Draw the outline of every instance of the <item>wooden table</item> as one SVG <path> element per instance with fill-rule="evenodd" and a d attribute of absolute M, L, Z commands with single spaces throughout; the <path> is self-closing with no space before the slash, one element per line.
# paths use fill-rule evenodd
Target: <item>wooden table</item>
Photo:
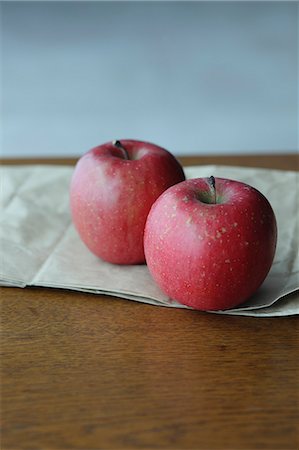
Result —
<path fill-rule="evenodd" d="M 252 318 L 214 315 L 195 311 L 157 307 L 100 295 L 94 295 L 51 289 L 29 288 L 1 288 L 2 315 L 2 406 L 3 425 L 1 449 L 52 449 L 151 449 L 242 450 L 261 449 L 298 450 L 298 323 L 296 317 L 282 318 Z M 216 163 L 298 170 L 298 155 L 269 156 L 181 158 L 184 164 Z"/>

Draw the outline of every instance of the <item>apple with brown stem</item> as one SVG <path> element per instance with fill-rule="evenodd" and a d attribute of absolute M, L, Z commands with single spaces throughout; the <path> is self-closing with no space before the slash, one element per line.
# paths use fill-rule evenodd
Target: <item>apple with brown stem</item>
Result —
<path fill-rule="evenodd" d="M 176 301 L 200 310 L 221 310 L 234 307 L 245 301 L 261 286 L 271 267 L 275 252 L 277 237 L 277 229 L 275 216 L 270 204 L 263 194 L 254 188 L 241 182 L 211 177 L 186 180 L 170 188 L 159 197 L 152 207 L 147 220 L 144 239 L 146 261 L 151 274 L 163 292 Z"/>
<path fill-rule="evenodd" d="M 145 262 L 143 243 L 143 237 L 145 224 L 148 213 L 155 200 L 169 187 L 185 179 L 182 167 L 173 155 L 166 150 L 152 143 L 133 140 L 116 140 L 93 148 L 80 158 L 73 174 L 70 189 L 70 199 L 72 218 L 75 226 L 82 240 L 91 252 L 106 261 L 117 264 L 136 264 Z"/>

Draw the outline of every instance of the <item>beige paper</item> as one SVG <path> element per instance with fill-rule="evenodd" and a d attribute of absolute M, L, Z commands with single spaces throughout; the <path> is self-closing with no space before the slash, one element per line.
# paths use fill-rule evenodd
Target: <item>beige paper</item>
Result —
<path fill-rule="evenodd" d="M 106 263 L 97 258 L 89 252 L 80 240 L 71 222 L 69 210 L 69 184 L 73 167 L 63 166 L 34 165 L 30 166 L 4 166 L 0 167 L 1 185 L 1 218 L 0 241 L 1 254 L 0 269 L 0 285 L 25 287 L 30 285 L 63 288 L 90 292 L 107 294 L 160 306 L 187 308 L 165 297 L 152 279 L 145 265 L 133 266 L 119 266 Z M 275 212 L 278 224 L 278 246 L 273 266 L 264 284 L 252 298 L 238 308 L 217 313 L 266 317 L 299 314 L 299 266 L 298 245 L 299 235 L 298 196 L 299 174 L 295 172 L 219 166 L 197 166 L 185 168 L 186 177 L 190 178 L 213 175 L 247 182 L 258 189 L 269 199 Z"/>

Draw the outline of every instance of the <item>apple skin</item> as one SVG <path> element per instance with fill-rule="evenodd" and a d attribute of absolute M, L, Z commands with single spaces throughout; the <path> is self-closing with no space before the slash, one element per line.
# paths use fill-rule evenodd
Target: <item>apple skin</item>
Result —
<path fill-rule="evenodd" d="M 165 149 L 151 143 L 134 140 L 123 140 L 105 143 L 92 149 L 80 158 L 75 168 L 70 185 L 70 205 L 73 222 L 82 240 L 90 251 L 105 261 L 116 264 L 137 264 L 145 262 L 143 243 L 143 236 L 146 219 L 151 206 L 161 193 L 174 184 L 183 181 L 185 177 L 182 167 L 173 155 Z"/>
<path fill-rule="evenodd" d="M 150 273 L 163 292 L 177 302 L 201 310 L 224 310 L 237 306 L 246 300 L 261 286 L 271 267 L 274 257 L 277 239 L 277 227 L 274 213 L 267 199 L 253 187 L 237 181 L 214 178 L 215 190 L 211 184 L 211 180 L 207 178 L 200 178 L 186 180 L 166 190 L 153 205 L 147 219 L 144 238 L 144 244 L 146 260 Z"/>

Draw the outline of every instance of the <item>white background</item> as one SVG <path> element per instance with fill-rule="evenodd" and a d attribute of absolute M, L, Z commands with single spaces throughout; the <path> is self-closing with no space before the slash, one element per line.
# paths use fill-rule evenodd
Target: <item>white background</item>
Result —
<path fill-rule="evenodd" d="M 1 156 L 66 156 L 79 155 L 96 145 L 113 139 L 132 138 L 152 141 L 161 145 L 178 155 L 185 154 L 295 152 L 298 148 L 298 2 L 98 2 L 1 2 L 2 29 L 2 56 L 1 60 L 2 90 L 2 123 Z"/>

